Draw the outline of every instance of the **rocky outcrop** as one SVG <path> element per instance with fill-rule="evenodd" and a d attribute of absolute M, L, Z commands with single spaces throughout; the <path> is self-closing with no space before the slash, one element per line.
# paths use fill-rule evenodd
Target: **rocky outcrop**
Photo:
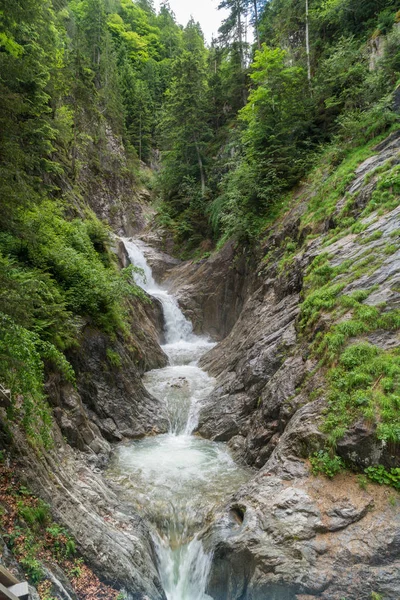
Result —
<path fill-rule="evenodd" d="M 311 475 L 307 457 L 324 445 L 326 437 L 322 427 L 327 403 L 325 370 L 312 347 L 315 336 L 324 334 L 337 322 L 351 318 L 344 312 L 321 311 L 306 335 L 300 323 L 301 305 L 307 292 L 309 267 L 318 255 L 325 255 L 332 284 L 340 284 L 341 295 L 368 290 L 364 305 L 378 307 L 385 312 L 397 310 L 400 305 L 400 253 L 398 233 L 400 229 L 400 206 L 359 218 L 377 187 L 381 170 L 393 168 L 399 163 L 400 135 L 397 131 L 376 148 L 376 154 L 357 168 L 346 195 L 328 217 L 313 228 L 303 225 L 302 217 L 312 196 L 305 186 L 299 190 L 296 204 L 267 235 L 250 283 L 240 283 L 246 292 L 240 314 L 228 336 L 202 359 L 202 366 L 217 378 L 217 386 L 200 411 L 198 433 L 213 440 L 227 441 L 237 458 L 260 469 L 259 473 L 235 495 L 204 533 L 204 542 L 214 553 L 208 592 L 215 600 L 253 599 L 308 600 L 312 598 L 367 600 L 374 594 L 387 600 L 396 600 L 400 594 L 400 541 L 399 496 L 394 490 L 380 488 L 371 484 L 361 489 L 355 475 L 341 475 L 333 481 Z M 337 442 L 337 453 L 355 468 L 362 469 L 370 465 L 382 464 L 389 468 L 400 464 L 398 446 L 377 440 L 375 427 L 362 417 Z M 365 340 L 384 350 L 400 347 L 399 332 L 389 328 L 375 331 L 359 338 L 349 338 L 349 343 Z M 339 232 L 344 206 L 357 222 L 357 233 L 349 230 L 334 236 L 331 229 Z M 291 254 L 284 250 L 290 240 Z"/>
<path fill-rule="evenodd" d="M 197 262 L 189 261 L 169 271 L 164 283 L 177 298 L 181 309 L 192 322 L 196 334 L 207 334 L 217 340 L 223 339 L 231 330 L 240 315 L 245 299 L 252 284 L 252 270 L 250 266 L 251 256 L 236 248 L 232 242 L 226 244 L 222 250 L 211 257 Z"/>
<path fill-rule="evenodd" d="M 118 589 L 124 588 L 130 592 L 132 598 L 139 600 L 149 598 L 156 600 L 165 600 L 155 565 L 155 556 L 150 534 L 144 521 L 129 505 L 124 505 L 114 492 L 105 482 L 98 469 L 89 466 L 85 458 L 73 452 L 63 439 L 60 429 L 55 425 L 53 429 L 54 449 L 48 452 L 37 453 L 28 446 L 25 435 L 16 428 L 12 429 L 14 454 L 20 476 L 28 487 L 40 497 L 49 503 L 54 519 L 64 525 L 76 541 L 78 549 L 88 563 L 100 576 L 103 581 Z"/>
<path fill-rule="evenodd" d="M 214 548 L 214 559 L 207 592 L 216 600 L 238 600 L 244 598 L 255 600 L 273 599 L 278 600 L 310 600 L 314 598 L 334 600 L 350 599 L 371 600 L 373 592 L 386 600 L 396 600 L 400 594 L 400 503 L 389 489 L 361 490 L 354 477 L 342 475 L 331 481 L 310 477 L 306 464 L 296 462 L 271 471 L 265 468 L 239 493 L 216 519 L 204 536 L 205 544 Z"/>
<path fill-rule="evenodd" d="M 309 401 L 309 396 L 319 389 L 322 401 L 324 387 L 323 370 L 314 372 L 318 357 L 311 358 L 310 339 L 305 339 L 297 325 L 301 299 L 300 294 L 307 269 L 315 257 L 323 253 L 329 256 L 329 267 L 340 271 L 332 283 L 346 281 L 346 274 L 341 274 L 340 265 L 351 264 L 354 274 L 340 292 L 347 295 L 357 291 L 373 290 L 364 303 L 371 306 L 380 306 L 385 302 L 385 311 L 396 310 L 400 304 L 400 249 L 393 243 L 400 224 L 400 206 L 380 216 L 375 213 L 359 221 L 363 232 L 358 234 L 351 233 L 330 244 L 326 242 L 326 232 L 302 246 L 285 268 L 279 271 L 278 260 L 273 252 L 270 261 L 258 266 L 258 289 L 247 298 L 239 318 L 229 336 L 202 359 L 202 366 L 219 379 L 217 387 L 200 411 L 199 433 L 214 440 L 232 440 L 232 446 L 246 461 L 261 467 L 272 453 L 287 425 L 300 407 Z M 382 444 L 373 443 L 374 431 L 360 425 L 353 428 L 337 445 L 341 454 L 356 464 L 367 466 L 373 455 L 375 462 L 398 463 L 398 457 L 391 458 Z M 357 192 L 354 210 L 368 187 L 370 197 L 373 189 L 365 178 L 370 171 L 388 161 L 395 165 L 400 143 L 399 134 L 389 137 L 387 142 L 377 148 L 378 154 L 365 162 L 357 169 L 355 181 L 351 185 L 352 193 Z M 268 240 L 268 249 L 279 248 L 282 239 L 287 239 L 289 230 L 296 240 L 302 240 L 298 217 L 299 209 L 295 208 L 282 222 L 282 232 L 273 233 Z M 370 335 L 368 340 L 381 348 L 396 347 L 400 342 L 398 332 L 379 330 Z M 314 336 L 320 331 L 326 331 L 333 323 L 331 314 L 324 313 L 314 328 Z M 365 207 L 365 197 L 358 210 Z"/>

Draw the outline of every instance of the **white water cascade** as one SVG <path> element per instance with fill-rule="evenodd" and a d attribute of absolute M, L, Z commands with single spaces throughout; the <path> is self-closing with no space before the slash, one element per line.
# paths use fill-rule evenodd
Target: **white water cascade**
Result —
<path fill-rule="evenodd" d="M 222 502 L 249 477 L 248 471 L 236 465 L 224 444 L 216 443 L 191 435 L 197 424 L 198 412 L 201 403 L 213 389 L 215 382 L 197 364 L 200 357 L 213 346 L 212 342 L 194 334 L 192 324 L 185 318 L 175 298 L 155 282 L 140 243 L 123 240 L 132 264 L 142 270 L 134 273 L 135 281 L 149 294 L 161 302 L 164 314 L 166 343 L 163 348 L 169 358 L 170 366 L 148 372 L 144 377 L 144 384 L 151 394 L 165 402 L 170 426 L 169 433 L 119 445 L 107 474 L 123 485 L 129 498 L 154 527 L 153 537 L 158 557 L 160 577 L 168 600 L 205 600 L 210 598 L 205 593 L 212 557 L 205 552 L 198 535 L 213 507 Z"/>

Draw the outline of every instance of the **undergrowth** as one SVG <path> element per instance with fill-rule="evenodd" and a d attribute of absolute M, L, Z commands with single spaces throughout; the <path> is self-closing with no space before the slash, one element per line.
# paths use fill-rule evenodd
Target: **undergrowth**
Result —
<path fill-rule="evenodd" d="M 75 542 L 66 529 L 52 520 L 49 506 L 30 492 L 14 475 L 15 470 L 1 462 L 0 467 L 0 522 L 7 545 L 22 568 L 29 582 L 37 587 L 41 600 L 50 600 L 53 584 L 47 576 L 45 566 L 50 568 L 55 564 L 67 574 L 74 590 L 79 598 L 93 598 L 105 600 L 117 600 L 118 592 L 102 583 L 86 565 L 83 560 L 78 554 Z"/>
<path fill-rule="evenodd" d="M 47 200 L 22 212 L 15 232 L 0 233 L 0 383 L 10 392 L 11 402 L 7 412 L 9 418 L 22 424 L 32 444 L 37 447 L 50 447 L 51 414 L 44 392 L 45 369 L 58 370 L 68 382 L 74 383 L 75 375 L 63 352 L 78 345 L 79 334 L 85 324 L 90 323 L 104 331 L 112 341 L 118 331 L 128 336 L 126 299 L 133 296 L 146 300 L 143 291 L 133 283 L 131 267 L 119 272 L 110 248 L 111 240 L 109 230 L 89 211 L 85 220 L 76 218 L 69 221 L 55 201 Z"/>

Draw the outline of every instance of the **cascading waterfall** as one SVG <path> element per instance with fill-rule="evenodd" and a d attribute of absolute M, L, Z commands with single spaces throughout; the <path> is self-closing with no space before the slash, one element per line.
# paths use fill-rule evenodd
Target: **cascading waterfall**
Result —
<path fill-rule="evenodd" d="M 165 336 L 167 344 L 174 344 L 180 342 L 192 342 L 196 340 L 193 334 L 193 328 L 191 322 L 186 319 L 179 307 L 175 298 L 157 284 L 154 279 L 151 270 L 143 253 L 138 244 L 124 239 L 124 243 L 131 263 L 141 271 L 134 273 L 135 282 L 141 287 L 150 295 L 156 298 L 161 302 L 163 309 L 165 325 Z"/>
<path fill-rule="evenodd" d="M 197 364 L 200 357 L 213 346 L 211 342 L 194 334 L 192 325 L 182 313 L 175 298 L 156 283 L 139 242 L 124 241 L 131 263 L 141 270 L 134 273 L 135 281 L 149 294 L 161 302 L 164 314 L 166 343 L 163 348 L 169 358 L 170 366 L 148 372 L 144 377 L 144 384 L 151 394 L 165 402 L 170 425 L 169 433 L 121 445 L 117 450 L 108 475 L 123 484 L 129 498 L 154 526 L 154 541 L 158 556 L 160 577 L 168 600 L 205 600 L 209 598 L 205 593 L 212 556 L 205 552 L 198 535 L 214 505 L 221 502 L 248 478 L 249 472 L 235 464 L 225 445 L 216 443 L 191 435 L 197 424 L 198 411 L 202 401 L 213 389 L 215 382 Z"/>

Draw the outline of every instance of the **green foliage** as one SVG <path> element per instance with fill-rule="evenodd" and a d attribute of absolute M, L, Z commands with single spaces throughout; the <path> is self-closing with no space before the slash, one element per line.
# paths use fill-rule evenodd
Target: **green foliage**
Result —
<path fill-rule="evenodd" d="M 29 579 L 33 585 L 37 585 L 39 583 L 44 579 L 45 575 L 43 568 L 38 560 L 35 555 L 35 548 L 32 548 L 28 553 L 21 557 L 20 562 L 24 570 L 27 574 Z"/>
<path fill-rule="evenodd" d="M 366 342 L 359 342 L 348 346 L 341 354 L 337 365 L 330 370 L 328 376 L 328 409 L 323 428 L 329 436 L 329 440 L 332 445 L 343 435 L 348 427 L 360 416 L 375 424 L 377 438 L 388 443 L 400 443 L 400 421 L 399 417 L 400 399 L 399 391 L 400 383 L 400 355 L 398 351 L 384 351 Z"/>
<path fill-rule="evenodd" d="M 115 351 L 110 348 L 108 348 L 106 354 L 107 352 L 107 358 L 111 366 L 115 368 L 120 369 L 122 365 L 122 360 L 120 355 Z"/>
<path fill-rule="evenodd" d="M 302 328 L 313 325 L 319 317 L 322 310 L 330 311 L 335 307 L 338 296 L 345 287 L 345 283 L 324 284 L 321 288 L 316 290 L 307 296 L 301 307 L 301 321 L 300 323 Z"/>
<path fill-rule="evenodd" d="M 392 468 L 388 470 L 382 465 L 372 466 L 365 469 L 365 473 L 370 480 L 381 485 L 387 485 L 393 487 L 398 490 L 400 490 L 400 468 Z"/>
<path fill-rule="evenodd" d="M 25 213 L 24 218 L 27 231 L 26 235 L 25 250 L 28 260 L 38 268 L 44 269 L 52 275 L 63 292 L 67 309 L 72 310 L 78 315 L 91 317 L 95 323 L 110 333 L 121 325 L 122 317 L 120 298 L 135 294 L 140 296 L 140 290 L 120 276 L 110 258 L 104 243 L 99 244 L 99 240 L 108 239 L 107 229 L 100 232 L 100 222 L 93 224 L 90 219 L 84 221 L 78 220 L 66 221 L 58 207 L 51 202 L 46 202 Z"/>
<path fill-rule="evenodd" d="M 75 219 L 68 222 L 57 202 L 45 200 L 23 211 L 19 220 L 19 237 L 10 233 L 0 233 L 0 324 L 0 380 L 11 391 L 12 403 L 8 418 L 20 420 L 32 442 L 36 445 L 50 446 L 51 414 L 44 395 L 44 370 L 56 369 L 69 381 L 74 383 L 75 375 L 63 352 L 76 344 L 83 317 L 112 335 L 124 327 L 125 314 L 124 299 L 131 296 L 144 297 L 143 293 L 133 282 L 130 268 L 119 274 L 108 249 L 110 232 L 93 216 L 89 214 L 86 220 Z"/>
<path fill-rule="evenodd" d="M 66 530 L 62 527 L 55 523 L 52 524 L 52 525 L 46 528 L 46 535 L 49 543 L 52 549 L 53 554 L 60 560 L 70 558 L 75 555 L 76 551 L 76 545 L 74 541 L 68 534 Z"/>
<path fill-rule="evenodd" d="M 83 570 L 82 569 L 83 563 L 83 559 L 75 559 L 73 565 L 69 571 L 68 574 L 70 578 L 80 578 L 82 574 Z"/>
<path fill-rule="evenodd" d="M 331 454 L 325 451 L 321 450 L 312 455 L 310 459 L 313 475 L 323 474 L 327 477 L 331 479 L 340 472 L 344 470 L 344 464 L 342 460 L 339 456 Z"/>
<path fill-rule="evenodd" d="M 12 403 L 8 413 L 9 418 L 20 420 L 29 438 L 34 445 L 43 445 L 48 448 L 51 444 L 51 413 L 44 396 L 44 366 L 38 349 L 39 339 L 37 335 L 18 325 L 7 316 L 0 312 L 0 379 L 4 385 L 10 389 Z"/>
<path fill-rule="evenodd" d="M 20 501 L 17 503 L 19 516 L 30 526 L 34 527 L 43 527 L 48 521 L 50 517 L 49 506 L 39 499 L 34 505 L 27 505 L 24 501 Z"/>
<path fill-rule="evenodd" d="M 208 90 L 206 64 L 206 52 L 202 34 L 197 24 L 191 19 L 183 33 L 183 49 L 173 62 L 174 75 L 168 88 L 160 126 L 163 149 L 163 167 L 159 180 L 160 191 L 164 200 L 168 205 L 168 213 L 172 222 L 176 222 L 175 232 L 178 242 L 192 237 L 194 230 L 200 230 L 201 241 L 201 226 L 204 221 L 207 169 L 204 150 L 210 133 L 207 120 L 207 96 Z"/>

